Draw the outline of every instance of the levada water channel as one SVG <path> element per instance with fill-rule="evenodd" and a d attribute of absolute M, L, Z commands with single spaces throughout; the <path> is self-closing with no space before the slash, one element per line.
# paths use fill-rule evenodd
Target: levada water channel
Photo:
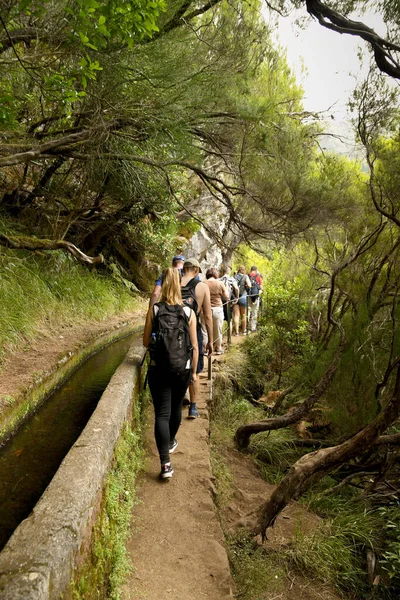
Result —
<path fill-rule="evenodd" d="M 71 376 L 67 381 L 53 392 L 37 411 L 0 450 L 0 551 L 20 522 L 28 516 L 54 475 L 63 459 L 80 434 L 94 410 L 111 377 L 124 358 L 135 336 L 132 334 L 108 346 L 85 361 Z"/>

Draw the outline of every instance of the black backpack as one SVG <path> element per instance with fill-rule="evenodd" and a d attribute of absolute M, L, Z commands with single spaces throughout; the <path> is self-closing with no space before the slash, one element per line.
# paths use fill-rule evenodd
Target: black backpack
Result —
<path fill-rule="evenodd" d="M 151 357 L 155 364 L 164 370 L 177 373 L 183 372 L 187 367 L 188 360 L 191 360 L 192 354 L 192 346 L 190 340 L 189 323 L 189 319 L 181 305 L 169 305 L 163 302 L 154 305 L 159 308 L 153 319 L 153 333 L 150 348 Z"/>
<path fill-rule="evenodd" d="M 198 304 L 195 295 L 195 289 L 200 280 L 193 278 L 184 286 L 181 286 L 181 292 L 183 303 L 188 306 L 194 311 L 197 317 L 198 311 Z"/>
<path fill-rule="evenodd" d="M 248 294 L 252 299 L 254 302 L 259 296 L 260 290 L 261 288 L 259 284 L 256 279 L 258 275 L 257 274 L 254 276 L 250 276 L 251 287 L 249 292 Z"/>
<path fill-rule="evenodd" d="M 238 282 L 239 292 L 239 297 L 243 295 L 246 289 L 246 275 L 241 273 L 237 273 L 235 276 L 236 281 Z"/>

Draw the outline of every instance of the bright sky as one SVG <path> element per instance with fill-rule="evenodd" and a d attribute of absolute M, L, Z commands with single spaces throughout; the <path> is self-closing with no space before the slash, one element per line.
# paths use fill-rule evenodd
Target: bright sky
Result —
<path fill-rule="evenodd" d="M 281 45 L 287 48 L 288 63 L 296 75 L 297 81 L 302 84 L 305 92 L 303 105 L 306 110 L 315 111 L 325 110 L 334 105 L 328 114 L 334 114 L 336 121 L 343 121 L 346 117 L 346 104 L 358 80 L 368 71 L 368 60 L 366 42 L 354 36 L 339 34 L 324 28 L 313 19 L 304 29 L 300 29 L 295 23 L 296 18 L 303 17 L 308 13 L 304 10 L 294 12 L 288 17 L 278 19 L 278 32 Z M 370 12 L 362 16 L 352 15 L 354 20 L 361 20 L 383 37 L 386 33 L 386 29 L 380 17 L 374 13 Z M 366 60 L 362 70 L 357 54 L 360 47 Z"/>

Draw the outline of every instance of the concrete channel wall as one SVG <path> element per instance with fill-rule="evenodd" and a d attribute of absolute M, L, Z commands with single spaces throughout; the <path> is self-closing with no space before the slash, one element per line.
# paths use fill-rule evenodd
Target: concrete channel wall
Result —
<path fill-rule="evenodd" d="M 123 425 L 129 414 L 134 392 L 140 381 L 140 366 L 145 352 L 141 341 L 136 340 L 132 345 L 125 359 L 113 376 L 84 430 L 63 461 L 54 477 L 30 515 L 18 527 L 0 554 L 0 600 L 58 600 L 69 584 L 76 564 L 82 560 L 81 554 L 88 545 L 92 528 L 100 502 L 105 477 L 111 464 L 115 446 Z"/>

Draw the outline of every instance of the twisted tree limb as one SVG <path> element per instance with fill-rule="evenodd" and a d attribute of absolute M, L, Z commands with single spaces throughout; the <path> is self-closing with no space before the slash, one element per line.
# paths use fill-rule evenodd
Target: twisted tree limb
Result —
<path fill-rule="evenodd" d="M 334 440 L 322 439 L 294 439 L 289 441 L 293 446 L 305 448 L 313 448 L 317 447 L 324 448 L 328 448 L 334 446 L 338 442 Z M 383 435 L 377 438 L 373 444 L 374 447 L 387 445 L 394 446 L 400 446 L 400 432 L 395 434 L 387 435 Z"/>
<path fill-rule="evenodd" d="M 239 449 L 243 449 L 248 446 L 251 435 L 262 432 L 276 430 L 293 424 L 303 420 L 326 390 L 335 376 L 340 360 L 343 351 L 344 345 L 340 344 L 330 364 L 308 397 L 300 406 L 284 415 L 244 425 L 238 428 L 235 435 L 235 443 Z"/>
<path fill-rule="evenodd" d="M 317 450 L 302 457 L 294 464 L 276 488 L 270 498 L 260 509 L 260 517 L 259 522 L 254 531 L 256 535 L 260 534 L 265 540 L 267 528 L 273 525 L 277 516 L 293 498 L 297 498 L 307 489 L 311 482 L 314 482 L 333 470 L 338 466 L 354 458 L 375 444 L 380 435 L 398 418 L 400 410 L 400 366 L 397 366 L 396 375 L 393 393 L 384 410 L 374 421 L 351 438 L 336 446 Z"/>
<path fill-rule="evenodd" d="M 102 263 L 104 262 L 104 258 L 101 254 L 95 257 L 91 257 L 86 255 L 78 248 L 70 242 L 63 240 L 56 240 L 42 239 L 31 237 L 17 237 L 0 234 L 0 245 L 3 246 L 14 249 L 20 249 L 32 251 L 45 251 L 61 249 L 69 253 L 80 262 L 87 265 L 92 265 Z"/>
<path fill-rule="evenodd" d="M 400 51 L 400 46 L 382 38 L 372 29 L 361 22 L 352 20 L 334 10 L 319 0 L 306 0 L 306 5 L 308 13 L 316 18 L 322 26 L 341 34 L 347 34 L 359 37 L 370 43 L 374 52 L 375 60 L 376 64 L 380 70 L 394 78 L 400 78 L 400 64 L 390 53 L 390 51 Z"/>

